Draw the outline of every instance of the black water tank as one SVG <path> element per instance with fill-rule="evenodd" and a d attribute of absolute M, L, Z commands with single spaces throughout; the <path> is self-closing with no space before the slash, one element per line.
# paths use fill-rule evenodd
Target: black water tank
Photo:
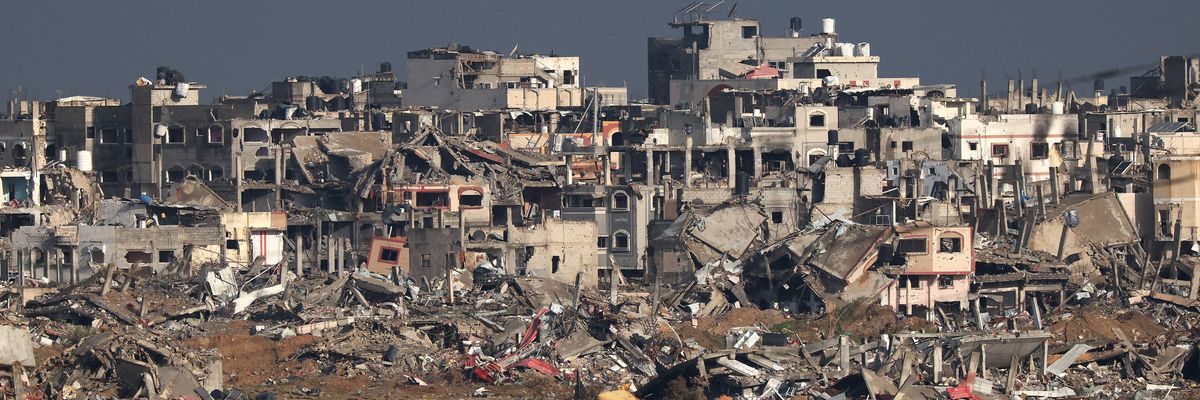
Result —
<path fill-rule="evenodd" d="M 838 145 L 839 135 L 837 130 L 829 130 L 828 133 L 828 137 L 827 144 L 830 145 Z"/>
<path fill-rule="evenodd" d="M 854 151 L 855 159 L 855 165 L 860 167 L 864 167 L 868 165 L 870 161 L 870 153 L 868 149 L 859 148 Z"/>
<path fill-rule="evenodd" d="M 344 97 L 340 96 L 335 96 L 328 102 L 327 109 L 329 111 L 338 111 L 347 109 L 346 105 L 346 101 Z"/>
<path fill-rule="evenodd" d="M 843 153 L 838 156 L 836 160 L 836 165 L 839 167 L 853 167 L 854 163 L 853 159 L 847 154 Z"/>
<path fill-rule="evenodd" d="M 308 96 L 305 100 L 305 108 L 310 111 L 320 111 L 324 109 L 323 103 L 321 98 L 317 96 Z"/>
<path fill-rule="evenodd" d="M 379 68 L 379 72 L 384 73 L 388 72 L 392 72 L 392 64 L 389 62 L 382 62 Z"/>
<path fill-rule="evenodd" d="M 736 172 L 735 181 L 735 189 L 734 194 L 739 196 L 743 196 L 749 194 L 749 178 L 748 174 L 742 171 Z"/>
<path fill-rule="evenodd" d="M 1105 89 L 1105 81 L 1101 79 L 1096 79 L 1094 82 L 1094 91 L 1104 91 Z"/>
<path fill-rule="evenodd" d="M 371 127 L 373 131 L 380 131 L 384 130 L 387 123 L 386 116 L 384 113 L 372 113 L 371 116 L 372 125 Z"/>
<path fill-rule="evenodd" d="M 1025 113 L 1028 114 L 1037 114 L 1039 110 L 1038 111 L 1038 106 L 1034 103 L 1029 103 L 1025 105 Z"/>
<path fill-rule="evenodd" d="M 798 17 L 792 17 L 789 21 L 789 27 L 791 31 L 796 32 L 800 32 L 802 29 L 802 18 Z"/>

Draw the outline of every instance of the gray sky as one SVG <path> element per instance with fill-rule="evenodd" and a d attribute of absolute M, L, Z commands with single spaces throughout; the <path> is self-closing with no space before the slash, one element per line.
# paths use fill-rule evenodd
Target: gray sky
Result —
<path fill-rule="evenodd" d="M 152 77 L 156 66 L 167 65 L 182 71 L 187 79 L 210 85 L 205 97 L 265 89 L 271 80 L 298 75 L 350 76 L 362 68 L 373 72 L 381 61 L 390 61 L 402 75 L 405 52 L 454 42 L 507 53 L 517 43 L 523 52 L 537 51 L 582 56 L 585 84 L 628 85 L 632 96 L 645 97 L 646 37 L 677 35 L 667 26 L 673 11 L 689 1 L 640 0 L 402 1 L 316 0 L 266 1 L 226 0 L 182 1 L 74 1 L 40 0 L 5 2 L 0 28 L 5 50 L 0 58 L 0 98 L 20 85 L 41 99 L 77 94 L 128 98 L 127 86 L 140 76 Z M 818 29 L 822 17 L 838 18 L 837 30 L 845 40 L 872 42 L 872 52 L 882 57 L 881 76 L 920 76 L 925 83 L 958 83 L 966 95 L 977 95 L 982 68 L 994 86 L 1022 71 L 1027 79 L 1035 67 L 1044 82 L 1093 72 L 1155 61 L 1161 55 L 1200 52 L 1199 1 L 1190 0 L 902 0 L 758 0 L 739 2 L 738 17 L 762 19 L 764 34 L 781 35 L 792 15 L 804 18 L 806 33 Z M 732 0 L 713 13 L 724 17 Z M 1074 86 L 1081 92 L 1091 90 L 1088 84 Z"/>

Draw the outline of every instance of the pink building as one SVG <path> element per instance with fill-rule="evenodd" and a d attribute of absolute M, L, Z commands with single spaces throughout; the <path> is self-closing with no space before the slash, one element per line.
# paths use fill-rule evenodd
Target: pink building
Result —
<path fill-rule="evenodd" d="M 956 310 L 967 308 L 970 289 L 970 278 L 974 271 L 973 229 L 969 226 L 933 226 L 924 220 L 896 227 L 895 254 L 904 258 L 904 265 L 897 266 L 899 278 L 881 294 L 881 304 L 890 306 L 897 310 L 903 309 L 906 314 L 932 312 L 938 306 Z"/>

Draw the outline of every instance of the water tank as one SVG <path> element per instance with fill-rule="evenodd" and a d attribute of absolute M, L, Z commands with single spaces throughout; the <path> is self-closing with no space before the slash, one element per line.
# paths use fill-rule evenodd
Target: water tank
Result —
<path fill-rule="evenodd" d="M 379 68 L 379 72 L 384 73 L 388 72 L 392 72 L 392 64 L 389 62 L 382 62 Z"/>
<path fill-rule="evenodd" d="M 76 154 L 76 168 L 80 170 L 85 172 L 89 172 L 93 170 L 93 165 L 92 152 L 87 150 L 79 150 Z"/>
<path fill-rule="evenodd" d="M 840 79 L 836 76 L 828 76 L 824 78 L 823 79 L 823 84 L 826 86 L 839 86 L 840 84 Z"/>
<path fill-rule="evenodd" d="M 1100 79 L 1096 79 L 1095 81 L 1094 79 L 1094 91 L 1100 92 L 1105 90 L 1105 85 L 1104 80 Z"/>
<path fill-rule="evenodd" d="M 848 154 L 839 154 L 836 160 L 836 164 L 838 167 L 845 168 L 854 166 L 854 160 Z"/>
<path fill-rule="evenodd" d="M 323 109 L 322 99 L 317 96 L 308 96 L 305 100 L 305 106 L 307 110 L 312 111 L 319 111 Z"/>
<path fill-rule="evenodd" d="M 361 91 L 362 89 L 362 80 L 358 79 L 354 79 L 350 80 L 350 93 L 356 93 Z"/>
<path fill-rule="evenodd" d="M 835 34 L 835 25 L 836 21 L 832 18 L 824 18 L 822 21 L 822 34 Z"/>
<path fill-rule="evenodd" d="M 63 162 L 67 162 L 68 152 L 66 149 L 60 149 L 58 152 L 58 161 Z"/>
<path fill-rule="evenodd" d="M 334 96 L 328 103 L 327 107 L 329 111 L 333 111 L 346 110 L 347 108 L 346 101 L 344 97 L 340 96 Z"/>
<path fill-rule="evenodd" d="M 854 151 L 855 159 L 855 165 L 861 167 L 866 167 L 869 163 L 869 157 L 870 153 L 867 149 L 859 148 Z"/>
<path fill-rule="evenodd" d="M 183 82 L 176 82 L 175 87 L 173 92 L 173 96 L 179 98 L 185 98 L 189 95 L 190 84 Z"/>
<path fill-rule="evenodd" d="M 838 130 L 829 130 L 827 134 L 827 145 L 833 146 L 838 144 L 839 140 L 839 134 Z"/>
<path fill-rule="evenodd" d="M 386 115 L 383 113 L 372 113 L 371 122 L 371 130 L 375 131 L 379 131 L 384 130 L 387 123 L 386 119 Z"/>
<path fill-rule="evenodd" d="M 1059 101 L 1051 102 L 1051 113 L 1055 115 L 1061 115 L 1065 113 L 1065 106 L 1063 102 Z"/>
<path fill-rule="evenodd" d="M 856 47 L 854 43 L 840 43 L 839 46 L 842 56 L 850 57 L 855 55 L 855 51 Z"/>
<path fill-rule="evenodd" d="M 854 55 L 858 57 L 871 57 L 871 51 L 870 44 L 866 42 L 861 42 L 857 44 L 856 43 L 854 51 Z"/>

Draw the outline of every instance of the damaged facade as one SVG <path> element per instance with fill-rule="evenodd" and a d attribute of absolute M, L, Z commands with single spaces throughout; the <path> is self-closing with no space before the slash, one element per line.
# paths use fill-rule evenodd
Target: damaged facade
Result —
<path fill-rule="evenodd" d="M 359 397 L 502 395 L 499 385 L 530 385 L 522 397 L 628 398 L 1060 398 L 1158 398 L 1168 392 L 1195 395 L 1200 367 L 1191 332 L 1200 303 L 1200 205 L 1197 58 L 1164 57 L 1154 73 L 1129 78 L 1136 91 L 1078 96 L 1068 88 L 1009 80 L 1006 97 L 960 98 L 958 86 L 879 76 L 881 58 L 865 43 L 843 43 L 831 18 L 807 36 L 799 18 L 791 19 L 786 36 L 768 37 L 757 19 L 706 17 L 715 6 L 696 2 L 681 10 L 670 23 L 683 37 L 647 39 L 649 102 L 630 101 L 626 88 L 584 86 L 580 57 L 473 49 L 456 43 L 406 53 L 407 81 L 400 81 L 389 63 L 351 78 L 288 76 L 270 84 L 270 92 L 200 101 L 205 86 L 166 66 L 129 84 L 129 101 L 76 95 L 51 101 L 12 100 L 0 124 L 0 271 L 8 313 L 0 327 L 0 395 L 74 398 L 79 392 L 113 397 L 227 399 L 248 393 L 315 398 L 352 380 Z M 35 361 L 34 349 L 56 349 Z"/>

